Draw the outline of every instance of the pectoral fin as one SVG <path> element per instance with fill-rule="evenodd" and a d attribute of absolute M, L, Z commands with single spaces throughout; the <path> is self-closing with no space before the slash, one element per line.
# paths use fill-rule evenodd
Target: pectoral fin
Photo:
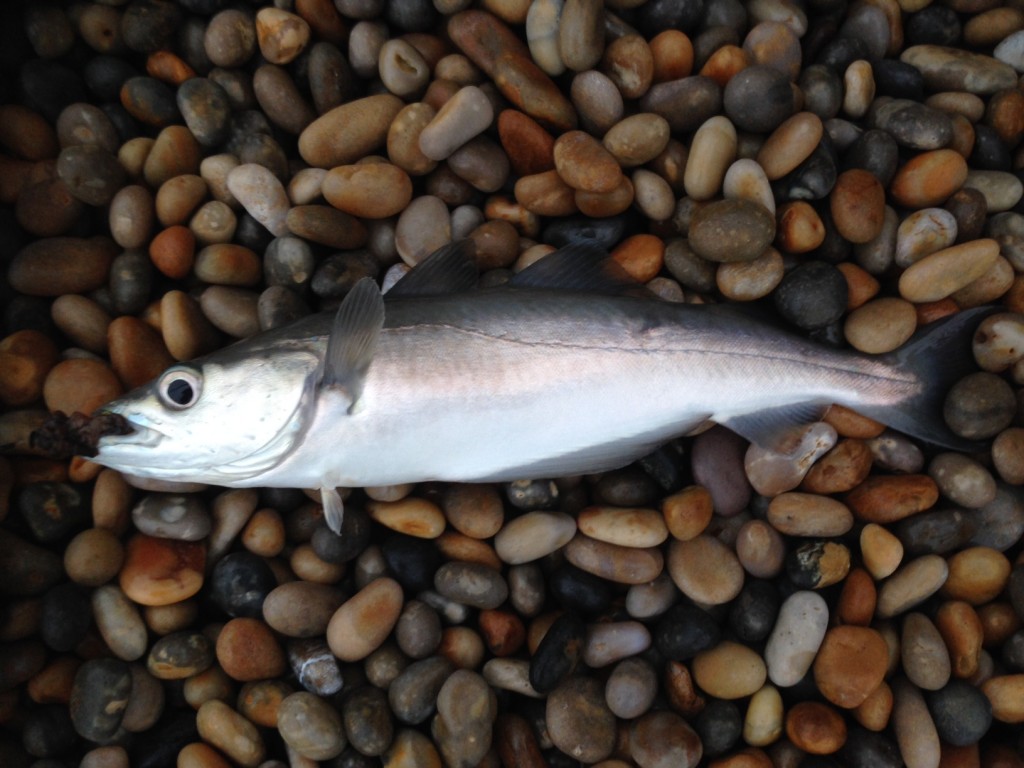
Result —
<path fill-rule="evenodd" d="M 351 412 L 361 394 L 364 382 L 374 356 L 378 339 L 384 323 L 384 303 L 379 288 L 371 278 L 364 278 L 346 295 L 337 312 L 327 346 L 319 383 L 320 387 L 339 389 L 349 398 Z"/>
<path fill-rule="evenodd" d="M 344 511 L 344 506 L 342 498 L 336 489 L 332 487 L 322 487 L 320 490 L 325 520 L 329 528 L 336 534 L 340 535 L 343 521 Z"/>

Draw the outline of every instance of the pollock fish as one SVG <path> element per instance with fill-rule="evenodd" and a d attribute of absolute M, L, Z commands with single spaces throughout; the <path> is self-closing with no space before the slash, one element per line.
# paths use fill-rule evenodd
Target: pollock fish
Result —
<path fill-rule="evenodd" d="M 133 476 L 235 487 L 320 488 L 328 524 L 340 531 L 343 508 L 337 489 L 433 481 L 492 482 L 568 476 L 617 469 L 708 421 L 720 423 L 759 445 L 770 446 L 788 428 L 816 420 L 830 403 L 841 404 L 934 445 L 960 448 L 963 442 L 946 427 L 940 415 L 946 390 L 962 373 L 978 311 L 963 312 L 926 328 L 896 352 L 876 357 L 824 347 L 722 305 L 685 305 L 646 297 L 611 272 L 613 261 L 595 257 L 593 246 L 571 245 L 534 263 L 502 287 L 474 290 L 477 277 L 463 242 L 446 246 L 410 272 L 384 296 L 374 281 L 364 278 L 345 297 L 336 313 L 321 313 L 247 339 L 192 362 L 174 365 L 152 382 L 105 406 L 105 412 L 125 417 L 134 431 L 100 438 L 95 461 Z"/>

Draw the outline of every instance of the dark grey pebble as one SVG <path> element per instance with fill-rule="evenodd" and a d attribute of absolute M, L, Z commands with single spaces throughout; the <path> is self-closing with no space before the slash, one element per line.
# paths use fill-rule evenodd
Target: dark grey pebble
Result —
<path fill-rule="evenodd" d="M 409 600 L 404 606 L 394 630 L 396 642 L 401 650 L 409 657 L 415 659 L 425 658 L 436 651 L 442 639 L 442 624 L 438 612 L 433 608 L 418 600 Z"/>
<path fill-rule="evenodd" d="M 953 679 L 940 690 L 926 693 L 926 702 L 939 735 L 943 742 L 956 746 L 965 746 L 976 743 L 987 733 L 992 723 L 992 710 L 990 702 L 980 689 L 963 680 Z"/>
<path fill-rule="evenodd" d="M 844 38 L 854 38 L 864 44 L 867 53 L 866 58 L 873 63 L 885 57 L 890 40 L 890 27 L 887 17 L 880 7 L 864 4 L 851 7 L 839 30 L 839 35 Z"/>
<path fill-rule="evenodd" d="M 121 101 L 132 116 L 147 125 L 160 128 L 180 121 L 180 113 L 177 107 L 175 92 L 167 85 L 161 81 L 147 76 L 137 76 L 126 81 L 121 90 Z"/>
<path fill-rule="evenodd" d="M 238 217 L 235 234 L 235 241 L 259 253 L 263 253 L 273 239 L 273 234 L 248 213 L 240 213 Z M 250 162 L 245 159 L 241 162 Z"/>
<path fill-rule="evenodd" d="M 155 269 L 151 260 L 143 250 L 128 250 L 116 256 L 111 266 L 109 285 L 111 301 L 117 314 L 134 314 L 141 311 L 149 301 L 155 277 Z"/>
<path fill-rule="evenodd" d="M 218 147 L 227 140 L 229 133 L 229 121 L 231 113 L 231 105 L 226 92 L 221 86 L 207 78 L 198 77 L 187 80 L 179 86 L 176 96 L 176 102 L 188 128 L 203 147 L 210 148 Z"/>
<path fill-rule="evenodd" d="M 323 638 L 290 639 L 287 644 L 287 655 L 289 663 L 296 678 L 305 690 L 323 697 L 330 697 L 342 690 L 344 682 L 341 668 L 336 657 L 332 653 Z"/>
<path fill-rule="evenodd" d="M 768 133 L 772 131 L 794 112 L 793 91 L 788 77 L 780 71 L 766 65 L 753 65 L 742 70 L 732 77 L 724 89 L 723 102 L 725 113 L 740 130 L 762 133 Z"/>
<path fill-rule="evenodd" d="M 597 496 L 603 502 L 611 506 L 628 507 L 642 507 L 651 505 L 656 503 L 659 495 L 659 489 L 652 477 L 638 467 L 628 467 L 623 469 L 609 472 L 602 476 L 598 483 L 597 490 Z"/>
<path fill-rule="evenodd" d="M 968 162 L 971 169 L 1005 171 L 1010 171 L 1012 167 L 1012 156 L 1010 150 L 992 127 L 979 123 L 974 126 L 975 140 Z"/>
<path fill-rule="evenodd" d="M 267 594 L 277 586 L 277 581 L 270 567 L 263 558 L 250 552 L 243 551 L 228 554 L 216 563 L 210 578 L 210 597 L 218 607 L 230 616 L 256 618 L 262 617 L 262 607 Z"/>
<path fill-rule="evenodd" d="M 357 506 L 346 506 L 340 534 L 334 533 L 325 523 L 317 527 L 311 540 L 314 552 L 324 561 L 335 564 L 346 563 L 356 558 L 367 546 L 371 538 L 372 522 L 368 514 Z"/>
<path fill-rule="evenodd" d="M 843 153 L 843 169 L 858 168 L 871 172 L 885 187 L 889 185 L 899 166 L 899 149 L 895 139 L 885 131 L 877 129 L 868 129 Z"/>
<path fill-rule="evenodd" d="M 676 238 L 668 241 L 665 252 L 665 266 L 669 273 L 685 288 L 700 292 L 712 292 L 716 287 L 717 264 L 701 257 L 696 254 L 686 239 Z M 689 222 L 681 231 L 689 230 Z"/>
<path fill-rule="evenodd" d="M 849 768 L 900 768 L 903 764 L 899 748 L 888 735 L 868 730 L 858 725 L 851 725 L 847 738 L 838 754 Z"/>
<path fill-rule="evenodd" d="M 438 14 L 431 0 L 393 0 L 385 4 L 386 20 L 394 27 L 404 32 L 426 32 L 434 26 Z"/>
<path fill-rule="evenodd" d="M 133 51 L 143 53 L 151 53 L 170 46 L 173 42 L 176 30 L 181 20 L 181 12 L 177 5 L 169 0 L 135 0 L 126 6 L 125 11 L 121 19 L 121 35 L 126 46 Z"/>
<path fill-rule="evenodd" d="M 55 553 L 37 546 L 5 530 L 0 529 L 0 571 L 3 575 L 0 585 L 0 594 L 7 596 L 31 596 L 41 594 L 64 578 L 63 559 Z"/>
<path fill-rule="evenodd" d="M 821 47 L 814 62 L 830 67 L 839 74 L 845 73 L 849 66 L 855 61 L 868 58 L 869 54 L 867 45 L 859 39 L 846 37 L 838 37 L 832 39 Z"/>
<path fill-rule="evenodd" d="M 392 682 L 388 689 L 388 699 L 392 711 L 399 720 L 407 724 L 414 725 L 425 722 L 435 711 L 437 695 L 444 682 L 454 669 L 452 663 L 446 658 L 436 656 L 411 663 Z"/>
<path fill-rule="evenodd" d="M 495 609 L 508 599 L 508 587 L 501 573 L 483 564 L 470 562 L 452 561 L 446 563 L 439 568 L 434 577 L 434 587 L 438 593 L 449 599 L 473 608 L 484 609 Z"/>
<path fill-rule="evenodd" d="M 743 726 L 743 716 L 738 706 L 731 701 L 711 700 L 698 716 L 694 724 L 694 728 L 700 737 L 703 747 L 704 755 L 710 757 L 722 755 L 735 747 L 741 738 Z"/>
<path fill-rule="evenodd" d="M 108 55 L 99 55 L 90 59 L 83 69 L 83 76 L 89 89 L 101 101 L 115 101 L 119 99 L 120 89 L 127 80 L 140 74 L 139 70 L 124 58 Z"/>
<path fill-rule="evenodd" d="M 200 632 L 184 630 L 161 637 L 152 645 L 147 658 L 147 667 L 154 676 L 163 679 L 180 679 L 206 670 L 214 663 L 215 655 L 213 644 L 210 639 Z"/>
<path fill-rule="evenodd" d="M 537 615 L 543 608 L 546 595 L 545 582 L 545 574 L 538 563 L 526 563 L 512 566 L 507 571 L 507 578 L 510 593 L 509 597 L 510 603 L 516 612 L 525 617 L 532 617 Z"/>
<path fill-rule="evenodd" d="M 595 614 L 607 608 L 607 602 L 611 597 L 611 587 L 607 581 L 568 564 L 565 564 L 555 569 L 548 577 L 548 587 L 553 598 L 565 608 L 578 610 L 586 614 Z"/>
<path fill-rule="evenodd" d="M 884 131 L 891 135 L 899 145 L 916 150 L 932 150 L 946 147 L 953 139 L 953 125 L 950 116 L 946 113 L 911 100 L 879 98 L 873 104 L 868 115 L 868 122 L 870 126 Z"/>
<path fill-rule="evenodd" d="M 364 684 L 345 696 L 341 709 L 346 736 L 350 745 L 363 755 L 373 757 L 381 755 L 390 747 L 394 737 L 394 724 L 388 701 L 388 695 L 380 688 Z"/>
<path fill-rule="evenodd" d="M 316 260 L 308 242 L 298 237 L 285 236 L 273 239 L 267 247 L 264 256 L 264 278 L 269 286 L 283 286 L 295 289 L 301 288 L 309 283 L 316 266 Z"/>
<path fill-rule="evenodd" d="M 694 31 L 701 20 L 705 9 L 705 0 L 651 0 L 640 7 L 639 18 L 640 28 L 648 37 L 652 37 L 662 31 L 669 28 L 676 28 L 688 33 Z"/>
<path fill-rule="evenodd" d="M 841 108 L 843 99 L 843 85 L 841 77 L 833 70 L 821 64 L 813 64 L 801 71 L 798 83 L 804 95 L 804 109 L 813 113 L 823 120 L 827 120 L 836 116 Z"/>
<path fill-rule="evenodd" d="M 70 651 L 82 640 L 92 623 L 92 609 L 89 599 L 89 591 L 79 585 L 72 583 L 65 583 L 48 590 L 43 598 L 39 629 L 41 639 L 52 650 L 63 653 Z"/>
<path fill-rule="evenodd" d="M 28 709 L 24 714 L 24 720 L 20 723 L 21 739 L 25 752 L 41 761 L 50 758 L 65 756 L 75 748 L 81 738 L 75 728 L 68 707 L 63 705 L 45 705 Z M 32 766 L 39 766 L 41 762 L 36 762 Z M 11 766 L 19 765 L 12 760 Z M 56 764 L 63 766 L 63 761 Z"/>
<path fill-rule="evenodd" d="M 118 733 L 132 687 L 132 677 L 129 665 L 121 660 L 110 658 L 88 660 L 78 669 L 72 686 L 69 704 L 70 715 L 76 731 L 84 738 L 101 744 L 110 740 Z"/>
<path fill-rule="evenodd" d="M 1011 424 L 1016 414 L 1017 407 L 1016 396 L 1008 383 L 996 374 L 985 372 L 978 372 L 964 377 L 953 386 L 946 397 L 943 413 L 946 423 L 958 436 L 973 440 L 992 438 Z"/>
<path fill-rule="evenodd" d="M 394 577 L 403 587 L 412 592 L 417 592 L 433 588 L 435 573 L 441 565 L 441 555 L 431 541 L 394 533 L 385 540 L 380 547 L 385 560 Z"/>
<path fill-rule="evenodd" d="M 322 299 L 341 299 L 362 279 L 366 277 L 376 279 L 380 269 L 380 262 L 365 249 L 332 254 L 318 266 L 313 274 L 311 285 L 313 293 Z"/>
<path fill-rule="evenodd" d="M 915 101 L 923 101 L 925 93 L 923 75 L 916 67 L 896 59 L 881 59 L 872 62 L 872 71 L 875 82 L 876 96 L 887 96 Z"/>
<path fill-rule="evenodd" d="M 773 182 L 771 186 L 777 201 L 802 200 L 817 200 L 825 198 L 835 185 L 837 177 L 837 168 L 836 159 L 832 148 L 823 140 L 805 161 L 788 174 Z"/>
<path fill-rule="evenodd" d="M 1024 630 L 1018 629 L 1005 643 L 1002 648 L 1001 655 L 1001 659 L 1008 669 L 1016 673 L 1024 672 Z"/>
<path fill-rule="evenodd" d="M 1018 564 L 1012 570 L 1009 579 L 1007 589 L 1007 594 L 1014 611 L 1018 617 L 1024 619 L 1024 564 Z"/>
<path fill-rule="evenodd" d="M 807 541 L 790 550 L 785 557 L 786 572 L 793 584 L 802 589 L 812 590 L 835 583 L 845 575 L 845 571 L 835 570 L 842 567 L 842 561 L 839 557 L 845 552 L 845 568 L 849 568 L 849 552 L 846 546 L 838 542 L 821 540 L 822 541 Z"/>
<path fill-rule="evenodd" d="M 327 42 L 321 41 L 316 43 L 310 48 L 306 62 L 307 66 L 307 77 L 314 108 L 318 114 L 322 114 L 337 106 L 356 98 L 359 91 L 359 83 L 346 56 L 337 46 Z"/>
<path fill-rule="evenodd" d="M 549 480 L 525 480 L 510 482 L 506 487 L 506 496 L 510 504 L 515 508 L 529 511 L 550 509 L 555 507 L 560 501 L 560 493 L 556 484 Z"/>
<path fill-rule="evenodd" d="M 908 15 L 904 23 L 906 47 L 925 44 L 945 46 L 955 46 L 960 40 L 962 33 L 962 26 L 956 11 L 944 4 L 934 4 Z"/>
<path fill-rule="evenodd" d="M 711 78 L 699 75 L 695 75 L 685 78 L 654 84 L 640 100 L 640 110 L 657 114 L 666 119 L 674 133 L 688 133 L 694 131 L 708 119 L 722 111 L 722 88 Z"/>
<path fill-rule="evenodd" d="M 679 604 L 668 610 L 657 622 L 652 633 L 654 645 L 665 659 L 680 661 L 690 659 L 698 653 L 711 648 L 718 644 L 721 637 L 721 628 L 713 616 L 706 611 L 694 605 Z"/>
<path fill-rule="evenodd" d="M 257 314 L 261 331 L 266 331 L 286 325 L 310 314 L 310 309 L 296 291 L 280 285 L 272 285 L 261 293 L 257 303 Z"/>
<path fill-rule="evenodd" d="M 896 524 L 894 531 L 904 547 L 905 552 L 909 555 L 936 554 L 945 554 L 963 547 L 971 537 L 976 525 L 972 515 L 958 509 L 942 509 L 923 512 L 900 521 Z"/>
<path fill-rule="evenodd" d="M 693 39 L 694 57 L 694 69 L 698 71 L 703 67 L 714 52 L 725 45 L 741 46 L 742 41 L 736 28 L 723 25 L 709 26 Z"/>
<path fill-rule="evenodd" d="M 797 327 L 808 330 L 824 327 L 838 320 L 845 313 L 848 289 L 845 277 L 835 266 L 821 261 L 807 261 L 787 273 L 773 295 L 776 308 L 785 319 Z"/>
<path fill-rule="evenodd" d="M 565 611 L 553 622 L 530 658 L 529 673 L 529 682 L 536 691 L 543 694 L 548 694 L 577 669 L 582 653 L 586 630 L 586 625 L 578 615 L 570 611 Z"/>
<path fill-rule="evenodd" d="M 69 483 L 43 482 L 26 485 L 17 498 L 17 509 L 35 539 L 43 543 L 51 543 L 57 541 L 86 526 L 90 515 L 86 499 L 83 495 L 83 489 Z"/>
<path fill-rule="evenodd" d="M 61 112 L 69 105 L 81 101 L 85 91 L 85 84 L 78 72 L 59 62 L 35 58 L 26 61 L 19 67 L 19 89 L 24 98 L 26 106 L 41 113 L 51 125 L 55 124 Z"/>
<path fill-rule="evenodd" d="M 131 768 L 160 768 L 175 764 L 177 754 L 188 744 L 199 740 L 195 712 L 188 708 L 171 713 L 152 729 L 140 734 L 132 741 L 129 752 Z"/>
<path fill-rule="evenodd" d="M 757 643 L 767 638 L 775 624 L 781 603 L 781 599 L 777 588 L 773 582 L 767 580 L 747 578 L 740 593 L 731 603 L 728 616 L 729 626 L 736 635 L 738 639 L 746 643 Z"/>

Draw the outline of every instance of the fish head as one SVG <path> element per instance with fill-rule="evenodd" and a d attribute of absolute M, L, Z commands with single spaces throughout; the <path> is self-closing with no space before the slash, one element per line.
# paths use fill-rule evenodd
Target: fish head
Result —
<path fill-rule="evenodd" d="M 216 354 L 193 362 L 172 365 L 155 380 L 104 406 L 102 411 L 117 414 L 126 419 L 133 431 L 124 435 L 106 435 L 99 439 L 95 461 L 128 474 L 144 478 L 241 486 L 281 462 L 302 437 L 313 409 L 317 357 L 302 350 L 279 350 L 272 354 Z"/>

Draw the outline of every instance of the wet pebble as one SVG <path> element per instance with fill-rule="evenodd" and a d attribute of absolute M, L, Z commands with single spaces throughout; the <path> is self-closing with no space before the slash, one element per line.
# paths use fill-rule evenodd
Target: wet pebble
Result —
<path fill-rule="evenodd" d="M 547 700 L 545 722 L 552 742 L 561 751 L 579 760 L 591 763 L 598 762 L 610 756 L 615 745 L 615 717 L 605 703 L 600 684 L 596 679 L 585 676 L 571 678 L 550 693 Z"/>
<path fill-rule="evenodd" d="M 127 663 L 114 659 L 94 659 L 84 663 L 76 673 L 69 703 L 69 712 L 76 731 L 85 738 L 95 742 L 104 743 L 110 740 L 118 733 L 132 686 L 132 676 Z"/>

